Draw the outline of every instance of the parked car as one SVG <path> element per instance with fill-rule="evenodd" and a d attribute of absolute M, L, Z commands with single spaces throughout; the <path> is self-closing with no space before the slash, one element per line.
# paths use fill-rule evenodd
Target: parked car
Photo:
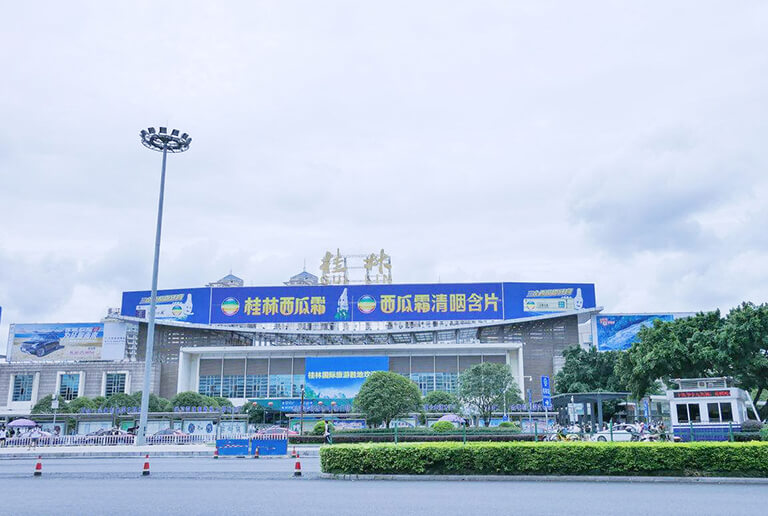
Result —
<path fill-rule="evenodd" d="M 60 345 L 60 335 L 55 332 L 49 332 L 47 333 L 39 333 L 30 339 L 23 342 L 20 347 L 20 351 L 39 357 L 42 357 L 64 347 Z"/>
<path fill-rule="evenodd" d="M 262 434 L 286 434 L 290 436 L 295 435 L 299 435 L 299 433 L 295 431 L 290 429 L 277 426 L 273 426 L 268 428 L 259 430 L 257 433 Z"/>
<path fill-rule="evenodd" d="M 592 435 L 590 439 L 593 441 L 607 442 L 606 441 L 622 442 L 635 441 L 639 440 L 639 429 L 636 425 L 628 424 L 617 424 L 613 426 L 612 432 L 610 429 L 599 431 Z"/>
<path fill-rule="evenodd" d="M 166 428 L 146 437 L 146 442 L 149 444 L 185 444 L 191 442 L 191 435 L 176 429 Z"/>
<path fill-rule="evenodd" d="M 133 444 L 134 442 L 135 436 L 123 430 L 114 427 L 101 429 L 88 433 L 82 440 L 82 444 L 99 444 L 106 445 L 129 444 Z"/>

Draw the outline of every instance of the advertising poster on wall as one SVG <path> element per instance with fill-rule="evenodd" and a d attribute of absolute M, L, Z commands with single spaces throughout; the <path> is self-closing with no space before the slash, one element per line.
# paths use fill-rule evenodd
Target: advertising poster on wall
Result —
<path fill-rule="evenodd" d="M 594 284 L 576 283 L 504 283 L 504 297 L 505 319 L 512 319 L 554 314 L 596 307 L 595 291 Z"/>
<path fill-rule="evenodd" d="M 389 357 L 375 356 L 342 356 L 340 357 L 307 357 L 305 363 L 305 397 L 310 398 L 329 398 L 352 399 L 356 396 L 365 380 L 374 372 L 389 370 Z"/>
<path fill-rule="evenodd" d="M 100 323 L 41 323 L 37 324 L 13 324 L 10 329 L 10 361 L 15 362 L 98 360 L 102 358 L 102 352 L 104 325 Z"/>
<path fill-rule="evenodd" d="M 191 288 L 189 289 L 165 290 L 159 290 L 156 307 L 156 319 L 161 320 L 168 320 L 184 322 L 205 324 L 209 323 L 210 307 L 210 298 L 211 288 Z M 121 315 L 147 319 L 150 305 L 150 291 L 123 292 L 121 308 Z"/>
<path fill-rule="evenodd" d="M 643 328 L 652 326 L 655 321 L 671 321 L 676 318 L 675 314 L 667 313 L 665 314 L 598 314 L 593 317 L 593 333 L 598 351 L 606 351 L 625 350 L 630 348 L 632 344 L 636 342 L 639 331 Z"/>

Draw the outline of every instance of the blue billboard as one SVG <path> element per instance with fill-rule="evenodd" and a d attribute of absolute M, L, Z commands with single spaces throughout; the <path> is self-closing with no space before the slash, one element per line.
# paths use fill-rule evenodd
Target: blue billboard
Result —
<path fill-rule="evenodd" d="M 665 314 L 603 314 L 595 315 L 593 319 L 593 333 L 598 351 L 612 351 L 629 349 L 637 340 L 637 335 L 642 328 L 652 326 L 655 321 L 671 321 L 675 318 L 674 314 L 669 313 Z"/>
<path fill-rule="evenodd" d="M 306 357 L 305 362 L 305 398 L 352 399 L 356 396 L 365 380 L 375 371 L 387 371 L 389 367 L 389 359 L 385 356 L 341 356 L 337 357 Z"/>
<path fill-rule="evenodd" d="M 594 284 L 574 283 L 514 283 L 504 282 L 503 286 L 504 294 L 504 319 L 514 319 L 553 314 L 596 307 L 595 289 Z"/>
<path fill-rule="evenodd" d="M 208 324 L 210 320 L 210 302 L 211 288 L 190 288 L 192 289 L 159 290 L 156 308 L 156 319 L 161 320 L 171 320 L 192 323 Z M 123 292 L 121 310 L 121 315 L 147 319 L 150 303 L 150 291 Z"/>
<path fill-rule="evenodd" d="M 322 322 L 367 322 L 457 320 L 506 320 L 569 312 L 596 306 L 594 285 L 578 283 L 496 283 L 344 285 L 204 288 L 158 291 L 158 319 L 172 320 L 204 324 L 224 324 Z M 121 315 L 145 318 L 149 307 L 149 291 L 123 293 Z"/>
<path fill-rule="evenodd" d="M 104 332 L 104 323 L 36 323 L 34 324 L 15 324 L 10 327 L 10 339 L 9 361 L 14 362 L 72 361 L 83 360 L 97 360 L 102 359 L 102 352 Z"/>

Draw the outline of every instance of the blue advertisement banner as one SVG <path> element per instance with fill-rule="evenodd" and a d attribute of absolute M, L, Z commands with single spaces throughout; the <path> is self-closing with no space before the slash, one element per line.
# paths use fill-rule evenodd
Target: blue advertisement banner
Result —
<path fill-rule="evenodd" d="M 596 307 L 595 289 L 594 284 L 572 283 L 508 283 L 503 283 L 504 295 L 504 319 L 513 319 L 566 312 Z"/>
<path fill-rule="evenodd" d="M 651 327 L 656 320 L 671 321 L 675 318 L 673 314 L 623 314 L 619 315 L 603 314 L 594 316 L 594 335 L 598 351 L 612 351 L 629 349 L 637 340 L 638 333 L 644 327 Z"/>
<path fill-rule="evenodd" d="M 303 286 L 248 287 L 179 289 L 158 291 L 157 319 L 209 324 L 289 323 L 296 322 L 354 322 L 460 320 L 506 320 L 568 312 L 596 306 L 594 285 L 578 283 L 507 283 L 411 284 Z M 149 291 L 123 292 L 121 315 L 145 318 L 149 307 Z"/>
<path fill-rule="evenodd" d="M 15 324 L 10 327 L 10 348 L 9 361 L 14 362 L 70 361 L 81 360 L 98 360 L 102 358 L 104 327 L 102 323 L 38 323 L 34 324 Z"/>
<path fill-rule="evenodd" d="M 192 323 L 208 324 L 210 319 L 210 302 L 211 288 L 192 288 L 190 289 L 162 290 L 158 291 L 158 298 L 156 308 L 156 319 L 161 320 L 171 320 Z M 121 309 L 121 315 L 147 319 L 150 303 L 150 291 L 134 291 L 123 293 Z"/>
<path fill-rule="evenodd" d="M 310 322 L 359 321 L 363 322 L 384 321 L 453 320 L 494 320 L 503 318 L 503 306 L 501 283 L 478 283 L 470 284 L 339 285 L 335 286 L 213 288 L 211 323 Z"/>
<path fill-rule="evenodd" d="M 306 357 L 305 362 L 305 398 L 321 398 L 352 399 L 356 396 L 365 380 L 374 372 L 389 370 L 389 358 L 384 356 L 341 356 L 339 357 Z"/>

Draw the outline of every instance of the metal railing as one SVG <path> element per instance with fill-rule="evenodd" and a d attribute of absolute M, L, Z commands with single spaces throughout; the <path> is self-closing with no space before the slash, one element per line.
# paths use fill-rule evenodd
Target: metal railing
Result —
<path fill-rule="evenodd" d="M 36 438 L 25 436 L 9 438 L 5 442 L 5 447 L 24 447 L 28 448 L 58 446 L 106 446 L 133 445 L 135 441 L 135 435 L 104 435 L 98 436 L 76 435 L 68 435 L 66 436 L 47 436 Z M 283 433 L 258 434 L 217 434 L 163 435 L 147 435 L 146 440 L 146 445 L 166 445 L 205 444 L 212 443 L 219 439 L 287 439 L 287 435 Z"/>

